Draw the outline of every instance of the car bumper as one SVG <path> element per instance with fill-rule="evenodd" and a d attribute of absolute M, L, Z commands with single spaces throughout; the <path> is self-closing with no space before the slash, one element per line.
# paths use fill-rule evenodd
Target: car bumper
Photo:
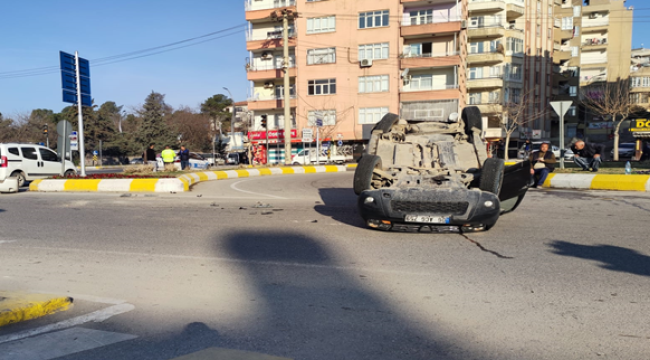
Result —
<path fill-rule="evenodd" d="M 367 190 L 361 193 L 358 199 L 358 206 L 361 216 L 369 227 L 384 230 L 416 232 L 459 232 L 461 227 L 478 228 L 494 224 L 498 219 L 500 212 L 500 203 L 498 197 L 494 194 L 478 190 L 460 189 L 444 189 L 428 190 L 413 188 L 409 189 L 389 189 Z M 433 217 L 445 222 L 429 223 L 406 221 L 408 216 L 415 215 Z"/>
<path fill-rule="evenodd" d="M 2 181 L 0 181 L 0 192 L 3 193 L 9 193 L 18 192 L 18 179 L 14 177 L 9 177 Z"/>

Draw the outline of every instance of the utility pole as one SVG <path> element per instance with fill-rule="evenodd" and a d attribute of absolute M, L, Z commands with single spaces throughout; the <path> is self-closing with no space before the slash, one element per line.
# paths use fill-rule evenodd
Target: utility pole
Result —
<path fill-rule="evenodd" d="M 291 136 L 292 124 L 290 110 L 291 105 L 290 88 L 289 63 L 289 26 L 288 28 L 289 17 L 293 17 L 293 12 L 288 9 L 282 9 L 283 18 L 282 16 L 283 26 L 283 41 L 284 59 L 283 63 L 284 77 L 284 141 L 285 165 L 291 165 Z"/>

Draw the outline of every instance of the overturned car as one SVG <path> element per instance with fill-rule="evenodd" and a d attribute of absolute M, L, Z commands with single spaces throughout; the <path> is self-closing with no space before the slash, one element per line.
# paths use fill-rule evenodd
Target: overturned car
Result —
<path fill-rule="evenodd" d="M 482 120 L 480 110 L 476 107 L 466 107 L 459 118 L 457 113 L 451 114 L 447 121 L 441 122 L 404 120 L 393 114 L 387 114 L 373 129 L 365 152 L 359 161 L 354 177 L 354 190 L 358 196 L 358 208 L 368 227 L 383 230 L 418 232 L 462 232 L 487 230 L 495 225 L 500 215 L 513 210 L 522 202 L 531 180 L 529 161 L 506 167 L 502 159 L 489 158 L 482 136 Z"/>

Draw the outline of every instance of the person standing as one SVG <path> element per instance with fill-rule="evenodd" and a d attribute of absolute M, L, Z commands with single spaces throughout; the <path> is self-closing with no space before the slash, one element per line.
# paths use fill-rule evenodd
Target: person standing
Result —
<path fill-rule="evenodd" d="M 598 172 L 602 159 L 602 155 L 604 151 L 604 145 L 600 144 L 590 143 L 579 140 L 570 147 L 574 154 L 574 162 L 585 171 L 592 169 L 592 172 Z"/>
<path fill-rule="evenodd" d="M 556 161 L 557 163 L 555 156 L 552 151 L 549 151 L 549 143 L 542 143 L 540 146 L 540 150 L 532 153 L 529 158 L 531 166 L 531 175 L 534 181 L 533 188 L 542 187 L 549 173 L 553 172 Z"/>
<path fill-rule="evenodd" d="M 189 169 L 190 152 L 189 151 L 185 146 L 181 146 L 179 154 L 181 166 L 181 170 L 184 170 Z"/>
<path fill-rule="evenodd" d="M 169 146 L 165 146 L 165 150 L 162 151 L 161 155 L 164 165 L 165 171 L 174 171 L 174 161 L 176 154 L 173 150 L 171 150 Z"/>
<path fill-rule="evenodd" d="M 156 153 L 154 148 L 155 144 L 151 143 L 145 152 L 144 162 L 149 165 L 153 167 L 153 172 L 157 172 L 157 164 Z"/>

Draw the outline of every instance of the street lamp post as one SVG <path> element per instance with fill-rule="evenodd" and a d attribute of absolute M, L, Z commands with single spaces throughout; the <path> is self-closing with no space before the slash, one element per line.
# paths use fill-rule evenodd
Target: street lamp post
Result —
<path fill-rule="evenodd" d="M 233 109 L 231 121 L 231 135 L 235 136 L 234 135 L 234 121 L 236 117 L 236 108 L 234 104 L 234 100 L 232 95 L 230 91 L 227 87 L 223 87 L 223 89 L 227 91 L 229 93 L 230 97 L 233 102 L 232 107 L 233 105 Z"/>

